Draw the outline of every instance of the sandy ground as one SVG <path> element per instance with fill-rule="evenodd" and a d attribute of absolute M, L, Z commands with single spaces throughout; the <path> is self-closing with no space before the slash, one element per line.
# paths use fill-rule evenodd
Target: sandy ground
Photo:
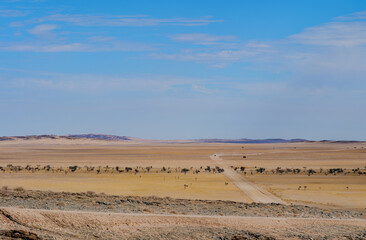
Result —
<path fill-rule="evenodd" d="M 248 170 L 255 170 L 255 167 L 263 167 L 268 170 L 279 167 L 324 169 L 341 167 L 349 169 L 356 168 L 366 168 L 366 143 L 318 143 L 254 144 L 190 143 L 184 142 L 176 143 L 133 142 L 92 140 L 83 139 L 73 140 L 60 139 L 52 140 L 26 140 L 0 141 L 0 167 L 9 164 L 25 166 L 29 164 L 33 166 L 49 164 L 53 167 L 77 165 L 82 166 L 118 166 L 122 167 L 151 166 L 157 169 L 163 167 L 200 168 L 208 165 L 213 166 L 219 164 L 208 157 L 215 153 L 220 153 L 224 166 L 246 166 Z M 153 174 L 140 176 L 122 174 L 118 175 L 102 174 L 97 176 L 96 174 L 86 175 L 76 173 L 65 175 L 58 175 L 15 173 L 8 174 L 0 173 L 0 185 L 13 187 L 22 186 L 28 189 L 36 189 L 62 191 L 93 191 L 114 194 L 138 195 L 143 196 L 153 195 L 195 199 L 217 199 L 250 202 L 251 198 L 232 183 L 237 181 L 226 177 L 222 174 L 192 174 L 182 175 Z M 360 176 L 345 176 L 339 175 L 332 177 L 283 175 L 261 176 L 255 174 L 246 176 L 252 182 L 288 203 L 297 202 L 326 205 L 334 207 L 359 208 L 365 207 L 363 199 L 365 198 L 366 175 Z M 297 187 L 308 185 L 308 191 L 298 191 Z"/>
<path fill-rule="evenodd" d="M 30 164 L 35 165 L 40 164 L 42 165 L 51 164 L 56 167 L 62 166 L 77 165 L 83 166 L 88 165 L 96 166 L 101 165 L 132 167 L 138 166 L 169 167 L 197 167 L 210 165 L 213 161 L 208 157 L 218 149 L 225 151 L 232 151 L 232 149 L 240 149 L 237 145 L 209 144 L 158 144 L 130 143 L 111 141 L 81 140 L 60 140 L 55 142 L 51 140 L 31 140 L 27 141 L 6 141 L 0 142 L 0 165 L 12 164 L 17 165 L 25 165 Z"/>
<path fill-rule="evenodd" d="M 314 218 L 357 218 L 366 219 L 366 209 L 338 209 L 311 207 L 304 205 L 286 205 L 274 203 L 247 203 L 230 201 L 214 200 L 198 200 L 152 197 L 127 196 L 98 194 L 89 192 L 85 193 L 55 192 L 49 191 L 13 190 L 10 189 L 6 190 L 0 190 L 0 207 L 14 207 L 36 209 L 102 212 L 129 213 L 179 214 L 177 215 L 209 215 L 232 216 L 244 216 L 251 217 L 255 216 L 268 217 L 291 217 Z"/>
<path fill-rule="evenodd" d="M 331 219 L 311 218 L 307 219 L 299 218 L 249 217 L 234 217 L 189 215 L 185 216 L 181 215 L 174 216 L 170 215 L 137 214 L 123 214 L 109 213 L 57 211 L 21 209 L 17 208 L 0 208 L 0 224 L 3 234 L 8 230 L 22 230 L 27 233 L 31 232 L 41 238 L 48 239 L 164 239 L 362 239 L 366 237 L 366 221 L 361 219 Z"/>
<path fill-rule="evenodd" d="M 57 140 L 32 140 L 0 141 L 0 165 L 12 164 L 16 165 L 37 164 L 45 165 L 50 163 L 54 166 L 84 165 L 137 166 L 147 166 L 160 167 L 164 166 L 177 167 L 198 167 L 212 164 L 209 156 L 215 153 L 227 154 L 223 157 L 228 165 L 245 165 L 250 167 L 259 166 L 270 168 L 274 168 L 278 166 L 287 167 L 341 167 L 351 168 L 356 167 L 365 167 L 366 143 L 358 143 L 354 144 L 346 143 L 298 143 L 276 144 L 249 144 L 185 143 L 158 144 L 150 143 L 134 143 L 115 141 L 87 140 Z M 246 160 L 241 157 L 247 155 Z"/>
<path fill-rule="evenodd" d="M 252 181 L 288 202 L 308 204 L 315 204 L 332 207 L 345 208 L 366 208 L 366 176 L 348 175 L 344 175 L 340 174 L 335 176 L 333 175 L 315 175 L 309 176 L 304 174 L 300 175 L 271 175 L 259 174 L 251 175 L 247 174 L 247 178 Z M 308 187 L 304 190 L 303 186 Z M 299 190 L 299 186 L 303 187 Z"/>
<path fill-rule="evenodd" d="M 226 160 L 228 164 L 234 165 L 240 160 L 245 166 L 252 167 L 258 166 L 270 169 L 274 169 L 278 167 L 301 168 L 305 167 L 310 168 L 353 168 L 364 168 L 366 165 L 366 143 L 293 143 L 288 144 L 260 144 L 246 145 L 239 154 L 233 151 L 231 154 L 225 154 L 221 157 Z M 243 161 L 242 157 L 244 155 L 248 157 Z"/>
<path fill-rule="evenodd" d="M 69 173 L 0 171 L 0 186 L 16 187 L 21 186 L 27 189 L 37 189 L 59 191 L 58 193 L 15 190 L 1 190 L 0 207 L 0 239 L 221 239 L 366 239 L 366 222 L 364 218 L 366 175 L 342 174 L 327 176 L 316 174 L 310 176 L 289 174 L 248 174 L 261 166 L 268 170 L 279 167 L 286 168 L 359 168 L 364 169 L 366 165 L 366 147 L 364 143 L 302 143 L 280 144 L 230 144 L 129 142 L 58 139 L 54 141 L 45 139 L 24 141 L 0 141 L 0 166 L 13 165 L 49 165 L 53 167 L 84 166 L 118 166 L 122 167 L 151 166 L 155 169 L 166 167 L 195 168 L 218 165 L 225 168 L 225 173 L 185 173 L 174 172 L 170 173 L 154 172 L 137 174 L 104 172 L 100 174 L 80 172 Z M 255 203 L 247 204 L 253 200 L 265 202 L 268 197 L 272 202 L 279 197 L 290 205 Z M 131 195 L 132 197 L 80 194 L 87 191 L 103 192 L 113 194 Z M 235 172 L 231 166 L 236 167 L 245 166 L 248 171 L 245 176 Z M 150 195 L 165 197 L 169 196 L 182 199 L 147 197 L 138 197 Z M 215 153 L 220 154 L 220 158 L 209 159 Z M 212 201 L 215 199 L 238 201 L 236 202 Z M 300 203 L 312 206 L 298 206 L 291 203 Z M 298 186 L 306 186 L 307 190 L 298 190 Z M 75 193 L 63 193 L 60 191 L 70 191 Z M 323 206 L 322 210 L 313 206 Z"/>
<path fill-rule="evenodd" d="M 234 185 L 230 181 L 223 173 L 208 173 L 192 174 L 192 172 L 186 174 L 182 173 L 143 173 L 139 174 L 127 173 L 104 173 L 100 174 L 92 173 L 76 173 L 63 174 L 65 173 L 0 173 L 0 187 L 7 186 L 12 188 L 21 187 L 32 190 L 43 190 L 80 192 L 93 191 L 99 193 L 103 192 L 107 194 L 139 196 L 151 196 L 211 200 L 229 200 L 247 202 L 252 201 Z"/>
<path fill-rule="evenodd" d="M 236 186 L 250 199 L 254 202 L 263 203 L 278 203 L 285 204 L 287 203 L 269 192 L 259 187 L 255 184 L 249 181 L 244 177 L 227 165 L 225 163 L 222 158 L 221 159 L 220 154 L 214 154 L 209 157 L 216 163 L 216 164 L 225 170 L 224 173 L 230 180 Z"/>

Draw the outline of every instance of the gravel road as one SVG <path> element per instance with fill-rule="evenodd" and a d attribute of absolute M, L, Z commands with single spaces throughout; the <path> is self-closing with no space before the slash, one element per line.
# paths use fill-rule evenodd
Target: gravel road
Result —
<path fill-rule="evenodd" d="M 247 196 L 254 202 L 261 203 L 274 203 L 287 204 L 286 202 L 277 197 L 265 190 L 260 188 L 260 187 L 246 179 L 238 173 L 234 171 L 231 167 L 227 166 L 222 158 L 220 158 L 221 154 L 214 154 L 209 157 L 218 165 L 218 166 L 224 169 L 224 173 L 231 181 L 234 184 Z"/>

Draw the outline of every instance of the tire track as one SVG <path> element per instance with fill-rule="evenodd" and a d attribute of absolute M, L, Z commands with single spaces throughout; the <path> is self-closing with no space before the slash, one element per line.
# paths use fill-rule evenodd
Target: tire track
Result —
<path fill-rule="evenodd" d="M 255 184 L 249 181 L 244 177 L 235 171 L 225 164 L 222 158 L 220 158 L 220 154 L 214 154 L 209 157 L 219 166 L 219 167 L 224 169 L 224 173 L 226 177 L 227 177 L 247 196 L 254 202 L 263 203 L 276 203 L 283 204 L 287 205 L 287 203 L 265 190 L 261 188 Z"/>

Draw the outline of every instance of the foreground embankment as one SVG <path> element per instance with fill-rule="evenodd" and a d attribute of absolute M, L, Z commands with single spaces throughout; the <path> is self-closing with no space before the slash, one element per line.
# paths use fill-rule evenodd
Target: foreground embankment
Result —
<path fill-rule="evenodd" d="M 298 205 L 293 205 L 246 203 L 227 201 L 211 201 L 148 197 L 111 196 L 92 193 L 78 193 L 29 191 L 21 189 L 13 190 L 0 190 L 0 238 L 5 239 L 150 239 L 362 239 L 366 238 L 366 211 L 327 209 Z"/>

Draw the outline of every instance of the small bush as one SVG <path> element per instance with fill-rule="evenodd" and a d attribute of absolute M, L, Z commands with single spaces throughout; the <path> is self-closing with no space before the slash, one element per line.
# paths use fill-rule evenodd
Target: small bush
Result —
<path fill-rule="evenodd" d="M 14 187 L 14 191 L 16 191 L 21 192 L 26 190 L 22 187 L 16 187 L 15 189 Z"/>
<path fill-rule="evenodd" d="M 151 213 L 152 212 L 148 209 L 147 208 L 143 209 L 143 212 Z"/>
<path fill-rule="evenodd" d="M 4 186 L 3 185 L 2 190 L 5 191 L 9 190 L 9 187 L 8 186 Z"/>

